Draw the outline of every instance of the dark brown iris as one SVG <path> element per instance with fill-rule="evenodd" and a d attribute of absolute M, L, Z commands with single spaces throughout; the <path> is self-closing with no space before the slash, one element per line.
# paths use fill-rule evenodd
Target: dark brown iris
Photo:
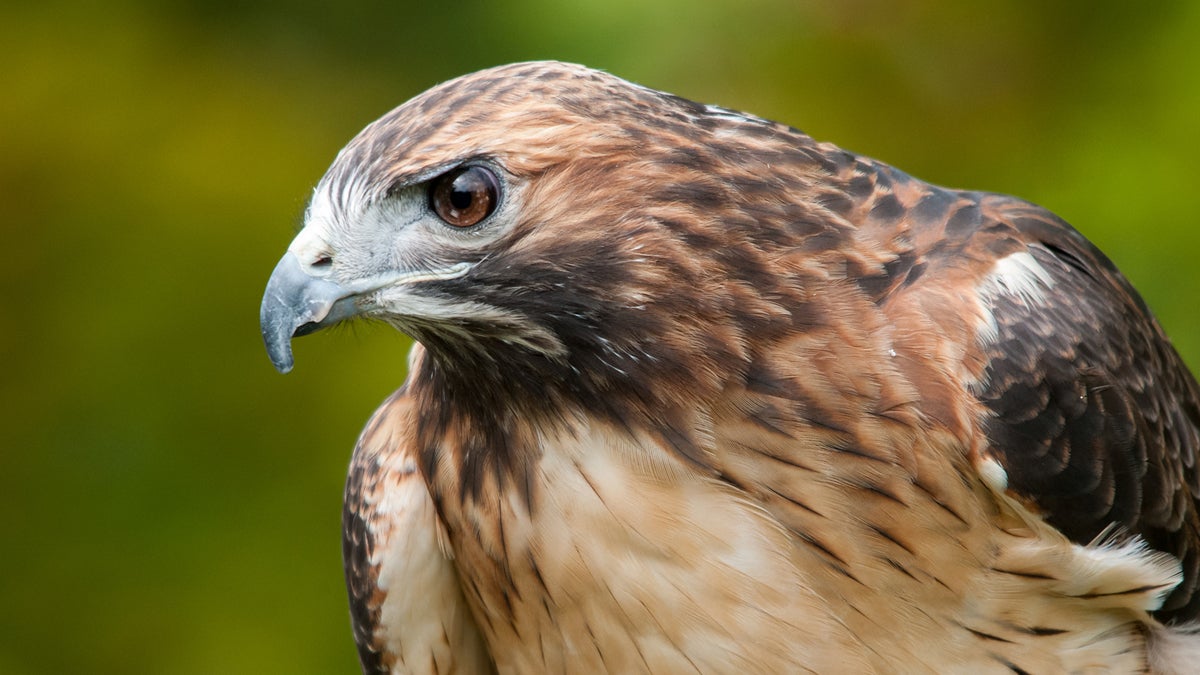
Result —
<path fill-rule="evenodd" d="M 438 216 L 449 225 L 459 228 L 467 228 L 479 223 L 494 211 L 499 201 L 499 183 L 493 172 L 483 166 L 467 166 L 454 169 L 434 179 L 431 184 L 430 197 L 431 207 Z"/>

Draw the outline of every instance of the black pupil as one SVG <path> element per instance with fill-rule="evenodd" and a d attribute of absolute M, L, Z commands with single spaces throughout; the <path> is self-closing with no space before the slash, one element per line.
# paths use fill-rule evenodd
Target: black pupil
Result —
<path fill-rule="evenodd" d="M 476 194 L 481 191 L 486 190 L 486 185 L 476 171 L 469 170 L 453 180 L 449 197 L 451 205 L 455 208 L 461 210 L 466 210 L 472 203 Z"/>

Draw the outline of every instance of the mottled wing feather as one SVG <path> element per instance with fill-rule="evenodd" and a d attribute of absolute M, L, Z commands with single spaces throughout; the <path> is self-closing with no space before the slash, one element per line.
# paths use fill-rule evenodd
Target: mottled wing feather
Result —
<path fill-rule="evenodd" d="M 985 425 L 991 452 L 1007 471 L 1011 489 L 1075 542 L 1088 543 L 1114 525 L 1144 538 L 1152 547 L 1173 554 L 1182 561 L 1185 578 L 1157 614 L 1166 621 L 1192 620 L 1200 614 L 1200 523 L 1197 516 L 1197 455 L 1200 451 L 1200 390 L 1143 301 L 1107 258 L 1069 226 L 1041 210 L 1012 199 L 1015 216 L 1007 220 L 1027 242 L 1028 252 L 1046 273 L 1045 287 L 1034 299 L 1015 292 L 992 294 L 990 305 L 997 332 L 994 340 L 985 340 L 986 372 L 978 395 L 991 414 Z"/>
<path fill-rule="evenodd" d="M 376 413 L 361 435 L 354 450 L 345 488 L 343 515 L 343 557 L 345 577 L 349 598 L 352 627 L 362 669 L 364 675 L 389 673 L 383 661 L 383 648 L 375 636 L 380 620 L 382 598 L 377 586 L 379 569 L 375 563 L 377 542 L 374 534 L 375 506 L 367 494 L 377 491 L 380 471 L 378 444 L 383 440 L 378 433 L 379 422 L 392 403 L 390 399 Z M 419 474 L 413 474 L 409 480 L 420 480 Z"/>
<path fill-rule="evenodd" d="M 418 405 L 405 386 L 383 403 L 367 424 L 355 448 L 346 487 L 343 521 L 343 552 L 352 623 L 364 674 L 403 673 L 410 675 L 486 675 L 494 672 L 494 666 L 462 593 L 459 578 L 449 553 L 445 532 L 418 464 L 414 433 Z"/>

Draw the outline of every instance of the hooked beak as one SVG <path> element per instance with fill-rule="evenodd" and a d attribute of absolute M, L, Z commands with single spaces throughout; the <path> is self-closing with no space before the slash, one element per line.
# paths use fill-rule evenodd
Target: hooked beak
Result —
<path fill-rule="evenodd" d="M 458 278 L 470 271 L 472 264 L 460 262 L 441 269 L 397 271 L 357 280 L 344 284 L 314 276 L 306 271 L 295 254 L 289 250 L 276 266 L 267 284 L 260 311 L 261 330 L 268 354 L 274 366 L 282 373 L 288 373 L 295 364 L 290 344 L 292 337 L 305 335 L 372 310 L 369 294 L 389 287 L 408 286 L 425 282 Z"/>
<path fill-rule="evenodd" d="M 310 333 L 361 313 L 355 302 L 357 294 L 354 289 L 350 289 L 331 281 L 311 276 L 303 270 L 298 259 L 292 252 L 287 252 L 275 268 L 267 284 L 260 311 L 261 330 L 268 354 L 274 366 L 282 373 L 290 372 L 294 364 L 290 338 Z"/>

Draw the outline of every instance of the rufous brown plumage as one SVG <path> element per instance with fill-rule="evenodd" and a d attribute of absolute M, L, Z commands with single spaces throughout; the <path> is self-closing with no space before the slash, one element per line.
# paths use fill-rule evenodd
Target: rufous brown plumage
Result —
<path fill-rule="evenodd" d="M 1142 300 L 1107 258 L 1070 226 L 1038 206 L 1008 196 L 943 189 L 776 123 L 651 90 L 581 66 L 542 61 L 490 69 L 437 86 L 382 117 L 349 142 L 316 188 L 304 225 L 268 283 L 262 313 L 264 338 L 277 367 L 291 368 L 290 338 L 360 315 L 385 321 L 416 339 L 406 384 L 376 412 L 358 442 L 347 481 L 344 549 L 355 636 L 366 673 L 700 672 L 933 673 L 1184 672 L 1200 659 L 1200 637 L 1189 629 L 1200 616 L 1200 522 L 1197 515 L 1200 390 Z"/>

